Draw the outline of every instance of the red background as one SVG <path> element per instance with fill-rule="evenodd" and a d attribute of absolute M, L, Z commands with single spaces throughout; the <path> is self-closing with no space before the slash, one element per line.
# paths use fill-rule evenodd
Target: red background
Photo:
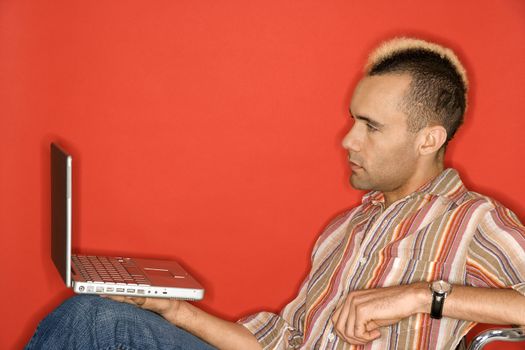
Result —
<path fill-rule="evenodd" d="M 0 349 L 20 348 L 28 339 L 38 321 L 72 293 L 65 289 L 50 259 L 49 142 L 58 141 L 74 155 L 74 220 L 75 246 L 83 252 L 176 258 L 207 286 L 206 299 L 198 304 L 207 310 L 232 320 L 260 309 L 279 310 L 295 293 L 308 270 L 309 254 L 319 232 L 334 215 L 358 203 L 361 194 L 351 189 L 347 181 L 349 173 L 340 141 L 348 127 L 347 107 L 368 52 L 382 40 L 398 35 L 415 35 L 445 43 L 457 51 L 471 74 L 470 106 L 465 125 L 448 149 L 447 163 L 459 169 L 470 188 L 497 198 L 525 219 L 523 170 L 525 73 L 525 2 L 521 0 L 417 1 L 295 1 L 271 0 L 189 1 L 26 1 L 2 0 L 0 6 L 0 227 L 2 250 L 0 262 L 5 272 L 1 284 Z"/>

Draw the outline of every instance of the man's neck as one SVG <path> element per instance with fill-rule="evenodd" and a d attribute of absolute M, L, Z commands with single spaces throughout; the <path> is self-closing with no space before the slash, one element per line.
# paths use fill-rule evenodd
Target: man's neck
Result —
<path fill-rule="evenodd" d="M 443 172 L 444 168 L 443 162 L 437 162 L 432 164 L 432 166 L 424 167 L 420 167 L 421 170 L 415 173 L 413 177 L 405 184 L 401 187 L 393 191 L 389 192 L 383 192 L 385 200 L 385 208 L 389 207 L 393 203 L 409 195 L 419 189 L 419 188 L 433 179 Z"/>

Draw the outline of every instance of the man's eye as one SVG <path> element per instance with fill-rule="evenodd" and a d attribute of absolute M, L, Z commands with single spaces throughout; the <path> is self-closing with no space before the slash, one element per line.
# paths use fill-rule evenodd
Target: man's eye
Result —
<path fill-rule="evenodd" d="M 377 131 L 379 130 L 370 124 L 367 124 L 367 127 L 368 131 L 373 132 Z"/>

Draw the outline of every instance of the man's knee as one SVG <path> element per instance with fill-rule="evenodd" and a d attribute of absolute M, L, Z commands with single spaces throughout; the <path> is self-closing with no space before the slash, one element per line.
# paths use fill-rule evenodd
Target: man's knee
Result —
<path fill-rule="evenodd" d="M 194 336 L 174 326 L 157 314 L 136 307 L 132 305 L 118 302 L 96 296 L 76 296 L 67 300 L 47 317 L 40 325 L 27 349 L 36 348 L 52 349 L 57 348 L 80 349 L 106 348 L 163 349 L 167 348 L 180 349 L 202 349 L 209 350 L 213 348 Z"/>
<path fill-rule="evenodd" d="M 51 344 L 57 347 L 66 348 L 102 348 L 125 344 L 138 344 L 137 348 L 141 348 L 142 341 L 151 339 L 154 334 L 154 324 L 165 326 L 166 321 L 157 315 L 128 304 L 117 302 L 97 296 L 76 296 L 67 300 L 46 317 L 40 324 L 31 343 L 36 348 L 52 348 Z"/>
<path fill-rule="evenodd" d="M 75 296 L 67 300 L 54 311 L 54 314 L 67 322 L 72 323 L 77 327 L 84 323 L 90 326 L 116 322 L 120 319 L 127 319 L 125 318 L 136 319 L 132 314 L 142 311 L 133 306 L 117 302 L 97 296 L 86 295 Z"/>

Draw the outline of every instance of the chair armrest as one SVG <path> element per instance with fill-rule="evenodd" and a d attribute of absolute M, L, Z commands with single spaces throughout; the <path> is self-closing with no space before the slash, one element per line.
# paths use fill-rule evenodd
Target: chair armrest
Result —
<path fill-rule="evenodd" d="M 472 341 L 467 350 L 480 350 L 487 344 L 494 341 L 505 341 L 514 342 L 525 341 L 525 328 L 503 328 L 499 329 L 490 329 L 483 332 L 477 335 Z"/>

